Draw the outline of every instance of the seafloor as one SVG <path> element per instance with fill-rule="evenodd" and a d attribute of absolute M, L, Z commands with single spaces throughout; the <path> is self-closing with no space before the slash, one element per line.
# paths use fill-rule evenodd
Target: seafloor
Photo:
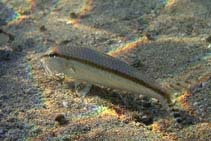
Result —
<path fill-rule="evenodd" d="M 57 140 L 144 140 L 150 141 L 159 140 L 211 140 L 211 0 L 206 0 L 0 0 L 0 140 L 13 141 L 34 140 L 38 141 Z M 40 56 L 49 48 L 55 46 L 76 47 L 88 47 L 108 54 L 118 58 L 137 68 L 143 74 L 153 79 L 169 90 L 175 102 L 175 110 L 173 115 L 169 115 L 155 100 L 144 97 L 138 98 L 131 94 L 124 94 L 95 86 L 85 99 L 86 105 L 72 88 L 71 83 L 52 79 L 46 75 L 40 63 Z"/>

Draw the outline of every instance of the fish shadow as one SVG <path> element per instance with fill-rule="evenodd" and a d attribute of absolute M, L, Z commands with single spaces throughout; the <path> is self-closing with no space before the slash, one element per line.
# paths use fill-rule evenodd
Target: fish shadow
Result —
<path fill-rule="evenodd" d="M 153 100 L 148 97 L 140 97 L 142 98 L 132 95 L 134 94 L 128 93 L 114 92 L 110 90 L 104 89 L 106 88 L 101 88 L 97 86 L 93 86 L 88 96 L 89 97 L 97 96 L 111 103 L 111 104 L 124 109 L 126 110 L 126 113 L 128 113 L 132 116 L 132 120 L 143 123 L 146 125 L 151 125 L 155 121 L 162 119 L 172 118 L 179 127 L 186 127 L 192 125 L 193 125 L 199 122 L 199 120 L 197 117 L 193 116 L 186 111 L 181 109 L 175 108 L 172 109 L 171 113 L 170 113 L 165 109 L 163 109 L 161 105 L 156 101 Z"/>

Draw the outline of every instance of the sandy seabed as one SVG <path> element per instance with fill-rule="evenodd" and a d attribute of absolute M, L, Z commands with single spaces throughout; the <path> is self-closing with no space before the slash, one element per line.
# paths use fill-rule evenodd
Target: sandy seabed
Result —
<path fill-rule="evenodd" d="M 39 141 L 54 140 L 176 140 L 209 140 L 211 136 L 211 40 L 211 0 L 88 0 L 1 0 L 0 5 L 0 140 L 35 140 Z M 175 113 L 171 117 L 155 100 L 144 97 L 138 98 L 133 95 L 94 86 L 85 100 L 87 104 L 82 103 L 81 99 L 75 92 L 71 83 L 53 79 L 46 76 L 40 61 L 40 56 L 50 48 L 55 46 L 76 47 L 88 47 L 110 55 L 124 61 L 168 89 L 175 103 Z"/>

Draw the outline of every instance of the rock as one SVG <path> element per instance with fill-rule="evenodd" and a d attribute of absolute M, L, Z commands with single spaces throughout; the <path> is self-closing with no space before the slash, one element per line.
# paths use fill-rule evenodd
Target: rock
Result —
<path fill-rule="evenodd" d="M 149 125 L 153 123 L 153 117 L 149 115 L 143 115 L 142 113 L 140 114 L 135 114 L 134 117 L 136 122 L 141 122 L 145 124 L 145 125 Z"/>
<path fill-rule="evenodd" d="M 3 44 L 1 43 L 3 39 L 4 42 L 2 43 L 6 42 L 10 42 L 14 41 L 15 37 L 15 36 L 1 29 L 0 28 L 0 33 L 3 35 L 0 35 L 0 36 L 4 36 L 2 37 L 0 37 L 0 44 Z"/>
<path fill-rule="evenodd" d="M 55 121 L 57 121 L 59 125 L 64 125 L 68 123 L 68 122 L 63 114 L 59 114 L 55 117 Z"/>

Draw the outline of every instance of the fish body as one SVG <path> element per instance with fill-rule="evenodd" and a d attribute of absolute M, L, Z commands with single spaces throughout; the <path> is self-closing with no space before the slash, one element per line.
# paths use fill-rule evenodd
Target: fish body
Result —
<path fill-rule="evenodd" d="M 84 81 L 92 84 L 96 84 L 111 88 L 113 88 L 127 91 L 137 95 L 141 95 L 140 94 L 158 99 L 161 104 L 168 109 L 168 105 L 172 103 L 171 102 L 170 95 L 161 87 L 146 76 L 141 74 L 138 70 L 130 66 L 126 63 L 113 57 L 106 54 L 101 53 L 92 49 L 79 47 L 75 48 L 60 47 L 56 47 L 49 50 L 46 54 L 42 56 L 41 61 L 44 65 L 47 72 L 52 75 L 63 74 L 67 77 L 80 81 L 84 82 Z"/>

